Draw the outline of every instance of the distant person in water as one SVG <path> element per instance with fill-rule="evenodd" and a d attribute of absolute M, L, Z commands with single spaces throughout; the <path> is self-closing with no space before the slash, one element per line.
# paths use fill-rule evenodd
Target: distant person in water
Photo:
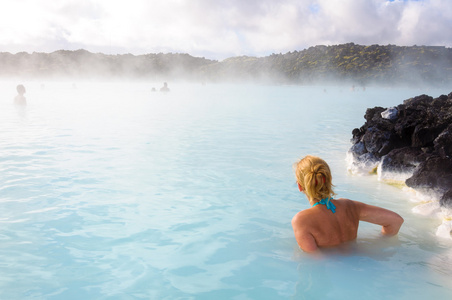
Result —
<path fill-rule="evenodd" d="M 306 252 L 314 252 L 323 247 L 327 247 L 336 246 L 342 243 L 356 239 L 360 220 L 383 226 L 381 230 L 383 235 L 389 236 L 396 235 L 404 221 L 402 217 L 395 212 L 382 208 L 343 198 L 335 199 L 332 198 L 335 194 L 332 189 L 332 176 L 329 167 L 325 161 L 318 157 L 312 156 L 306 156 L 298 162 L 294 164 L 295 173 L 299 191 L 305 194 L 312 207 L 299 212 L 292 218 L 292 224 L 296 240 L 300 248 Z"/>
<path fill-rule="evenodd" d="M 164 86 L 160 88 L 160 92 L 169 92 L 170 90 L 168 87 L 166 82 L 164 82 Z"/>
<path fill-rule="evenodd" d="M 24 86 L 21 84 L 17 86 L 16 89 L 18 93 L 19 94 L 15 97 L 14 102 L 17 105 L 25 105 L 27 104 L 26 99 L 24 95 L 26 91 Z"/>

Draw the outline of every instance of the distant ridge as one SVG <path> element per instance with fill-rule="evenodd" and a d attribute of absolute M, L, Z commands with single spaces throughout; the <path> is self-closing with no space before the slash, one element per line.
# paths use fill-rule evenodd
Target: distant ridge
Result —
<path fill-rule="evenodd" d="M 29 54 L 24 52 L 13 54 L 4 52 L 0 53 L 0 77 L 7 77 L 93 77 L 121 78 L 125 77 L 149 79 L 185 79 L 201 81 L 252 81 L 294 84 L 319 84 L 345 82 L 360 85 L 380 84 L 389 85 L 401 84 L 412 85 L 450 85 L 452 81 L 452 49 L 441 46 L 411 46 L 377 45 L 366 46 L 349 43 L 340 45 L 326 46 L 320 45 L 299 51 L 289 52 L 285 54 L 274 54 L 264 57 L 251 57 L 245 56 L 233 57 L 220 61 L 206 59 L 178 53 L 134 55 L 130 54 L 111 55 L 80 50 L 73 51 L 61 50 L 50 53 L 35 53 Z"/>
<path fill-rule="evenodd" d="M 31 54 L 23 52 L 15 54 L 0 52 L 0 77 L 6 77 L 15 76 L 24 77 L 71 77 L 121 77 L 144 78 L 180 76 L 176 74 L 182 74 L 186 75 L 196 73 L 202 66 L 210 64 L 214 62 L 203 58 L 198 58 L 185 54 L 164 53 L 140 55 L 136 56 L 131 54 L 113 55 L 98 53 L 92 53 L 85 50 L 81 49 L 76 51 L 60 50 L 50 53 L 42 53 L 34 52 Z"/>

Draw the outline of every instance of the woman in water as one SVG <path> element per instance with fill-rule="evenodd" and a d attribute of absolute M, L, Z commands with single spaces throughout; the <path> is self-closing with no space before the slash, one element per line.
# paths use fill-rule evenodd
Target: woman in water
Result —
<path fill-rule="evenodd" d="M 330 169 L 326 162 L 319 157 L 311 156 L 306 156 L 294 165 L 297 182 L 299 190 L 305 194 L 309 201 L 312 207 L 297 213 L 292 220 L 292 224 L 296 239 L 300 248 L 306 252 L 315 252 L 320 247 L 326 247 L 335 246 L 348 241 L 356 239 L 358 229 L 359 221 L 365 221 L 383 226 L 381 231 L 383 235 L 391 236 L 397 234 L 401 226 L 404 221 L 402 217 L 395 212 L 382 208 L 347 199 L 341 198 L 336 200 L 331 197 L 335 194 L 332 189 L 332 178 Z"/>

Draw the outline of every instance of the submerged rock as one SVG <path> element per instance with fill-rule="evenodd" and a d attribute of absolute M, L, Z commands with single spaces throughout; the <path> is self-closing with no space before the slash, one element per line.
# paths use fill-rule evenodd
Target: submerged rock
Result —
<path fill-rule="evenodd" d="M 382 172 L 411 174 L 405 181 L 406 185 L 415 189 L 424 190 L 431 190 L 440 194 L 440 205 L 444 207 L 452 207 L 452 92 L 448 96 L 442 95 L 438 98 L 422 95 L 408 99 L 396 107 L 387 108 L 377 107 L 367 109 L 364 117 L 367 122 L 360 128 L 355 128 L 352 132 L 352 146 L 349 151 L 353 158 L 354 164 L 363 166 L 374 165 L 377 161 Z"/>

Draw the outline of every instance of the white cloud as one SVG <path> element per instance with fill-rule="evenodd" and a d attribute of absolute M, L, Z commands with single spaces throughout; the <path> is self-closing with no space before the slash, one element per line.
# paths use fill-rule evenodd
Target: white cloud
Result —
<path fill-rule="evenodd" d="M 72 50 L 82 48 L 94 52 L 139 54 L 161 52 L 180 52 L 217 59 L 238 55 L 255 55 L 259 56 L 302 49 L 319 44 L 335 44 L 353 42 L 360 44 L 435 45 L 452 46 L 452 2 L 445 0 L 403 1 L 369 0 L 259 0 L 237 0 L 221 1 L 199 0 L 170 0 L 160 1 L 138 0 L 118 1 L 100 0 L 0 0 L 0 51 L 43 51 L 47 52 L 62 49 Z"/>

